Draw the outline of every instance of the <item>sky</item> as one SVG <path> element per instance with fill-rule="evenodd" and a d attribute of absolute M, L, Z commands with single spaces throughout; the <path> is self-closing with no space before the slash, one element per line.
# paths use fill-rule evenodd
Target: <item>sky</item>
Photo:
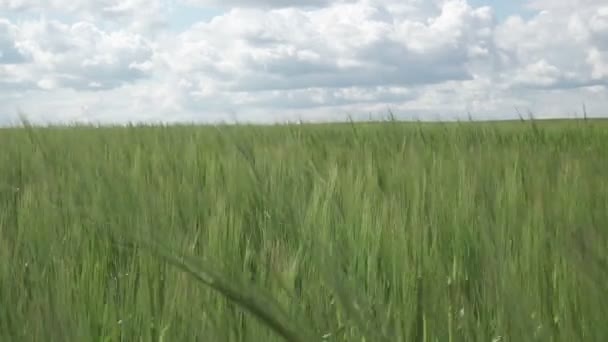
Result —
<path fill-rule="evenodd" d="M 390 113 L 404 120 L 511 119 L 531 112 L 537 118 L 582 116 L 583 103 L 589 116 L 608 117 L 608 2 L 599 0 L 251 0 L 0 0 L 0 125 L 17 124 L 22 115 L 35 124 L 77 123 L 190 122 L 202 123 L 233 122 L 269 123 L 302 121 L 321 122 L 349 119 L 384 119 Z"/>

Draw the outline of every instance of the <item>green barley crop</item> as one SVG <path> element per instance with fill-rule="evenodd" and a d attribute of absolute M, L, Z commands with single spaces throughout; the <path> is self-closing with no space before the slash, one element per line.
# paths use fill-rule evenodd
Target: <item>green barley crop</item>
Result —
<path fill-rule="evenodd" d="M 0 341 L 510 341 L 608 341 L 608 125 L 602 121 L 425 124 L 383 123 L 317 125 L 196 127 L 192 126 L 64 127 L 0 129 Z"/>

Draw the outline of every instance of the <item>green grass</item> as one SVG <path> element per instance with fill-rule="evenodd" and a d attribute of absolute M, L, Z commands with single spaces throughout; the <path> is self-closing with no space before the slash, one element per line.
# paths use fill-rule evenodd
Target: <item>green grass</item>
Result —
<path fill-rule="evenodd" d="M 349 124 L 270 127 L 245 126 L 231 127 L 24 128 L 0 130 L 0 341 L 398 341 L 608 341 L 608 176 L 608 123 L 591 121 L 455 124 Z"/>

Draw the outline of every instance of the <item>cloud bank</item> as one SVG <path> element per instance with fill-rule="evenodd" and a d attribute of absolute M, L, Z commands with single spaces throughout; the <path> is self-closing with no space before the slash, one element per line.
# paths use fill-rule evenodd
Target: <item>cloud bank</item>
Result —
<path fill-rule="evenodd" d="M 463 0 L 426 1 L 416 0 L 317 0 L 297 2 L 285 0 L 242 1 L 186 0 L 180 1 L 142 0 L 64 1 L 0 0 L 0 124 L 12 121 L 19 109 L 38 122 L 214 121 L 231 120 L 263 122 L 294 120 L 326 121 L 353 117 L 385 116 L 388 108 L 402 118 L 435 119 L 467 118 L 496 119 L 516 117 L 515 108 L 529 109 L 539 116 L 565 117 L 580 111 L 583 101 L 592 115 L 608 116 L 608 6 L 594 0 L 529 1 L 525 6 L 536 11 L 532 17 L 514 16 L 498 21 L 492 6 L 474 6 Z M 168 14 L 182 6 L 223 7 L 223 14 L 175 31 Z"/>

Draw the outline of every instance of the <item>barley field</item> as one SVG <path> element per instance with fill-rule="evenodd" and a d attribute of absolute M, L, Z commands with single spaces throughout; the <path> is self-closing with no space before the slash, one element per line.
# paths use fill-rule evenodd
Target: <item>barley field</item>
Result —
<path fill-rule="evenodd" d="M 580 121 L 548 122 L 454 123 L 374 123 L 267 126 L 229 126 L 27 127 L 0 130 L 0 341 L 494 341 L 608 341 L 608 121 Z"/>

